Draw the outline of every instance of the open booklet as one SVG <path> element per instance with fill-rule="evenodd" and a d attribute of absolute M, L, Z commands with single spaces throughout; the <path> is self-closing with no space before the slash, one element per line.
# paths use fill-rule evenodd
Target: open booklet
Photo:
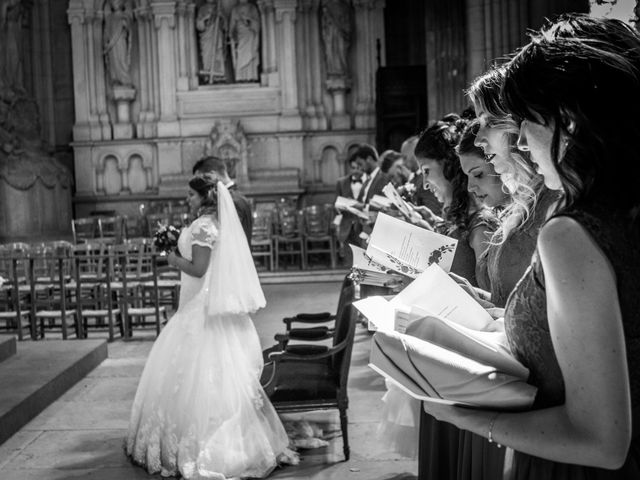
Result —
<path fill-rule="evenodd" d="M 392 183 L 388 183 L 383 189 L 382 191 L 390 202 L 410 221 L 413 220 L 418 220 L 422 218 L 401 196 Z"/>
<path fill-rule="evenodd" d="M 380 212 L 377 217 L 366 251 L 367 255 L 379 264 L 414 278 L 432 264 L 437 264 L 446 271 L 450 269 L 455 253 L 458 241 L 453 238 L 433 232 Z"/>
<path fill-rule="evenodd" d="M 402 281 L 403 277 L 387 268 L 379 264 L 373 260 L 367 255 L 365 250 L 352 244 L 348 244 L 351 249 L 353 258 L 352 269 L 352 273 L 356 275 L 358 279 L 357 282 L 362 284 L 380 286 L 391 286 L 397 284 Z"/>
<path fill-rule="evenodd" d="M 433 264 L 422 273 L 390 301 L 380 296 L 371 296 L 352 303 L 378 330 L 396 331 L 403 332 L 410 321 L 429 315 L 441 317 L 473 330 L 482 330 L 494 320 L 482 306 L 481 306 L 441 268 L 437 264 Z M 395 312 L 402 312 L 399 317 Z"/>
<path fill-rule="evenodd" d="M 437 265 L 432 265 L 390 301 L 382 297 L 370 297 L 354 302 L 354 306 L 378 329 L 373 340 L 369 366 L 416 398 L 443 401 L 492 408 L 525 408 L 530 406 L 535 396 L 535 388 L 527 384 L 528 370 L 512 356 L 504 332 L 482 331 L 494 320 L 484 309 Z"/>
<path fill-rule="evenodd" d="M 338 211 L 344 212 L 348 212 L 356 216 L 365 220 L 369 220 L 369 215 L 365 212 L 355 207 L 360 203 L 357 200 L 341 196 L 338 196 L 335 201 L 334 206 Z"/>

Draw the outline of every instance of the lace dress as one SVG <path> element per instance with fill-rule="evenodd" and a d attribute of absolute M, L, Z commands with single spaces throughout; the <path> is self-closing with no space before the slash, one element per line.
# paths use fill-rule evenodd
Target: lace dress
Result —
<path fill-rule="evenodd" d="M 632 230 L 628 217 L 613 216 L 604 209 L 594 207 L 587 210 L 574 210 L 561 213 L 580 223 L 592 237 L 609 260 L 615 273 L 625 336 L 633 413 L 632 440 L 626 463 L 621 470 L 614 471 L 550 461 L 519 452 L 514 453 L 513 478 L 520 480 L 549 479 L 640 479 L 640 442 L 638 425 L 640 413 L 640 298 L 638 294 L 640 286 L 640 235 Z M 531 265 L 512 293 L 507 303 L 505 315 L 505 328 L 513 354 L 530 370 L 529 383 L 538 387 L 538 392 L 533 408 L 543 408 L 564 404 L 564 383 L 551 340 L 547 317 L 544 273 L 536 251 Z"/>
<path fill-rule="evenodd" d="M 278 416 L 259 383 L 263 362 L 258 335 L 249 314 L 208 315 L 205 308 L 205 297 L 208 293 L 208 277 L 216 265 L 212 264 L 204 277 L 198 278 L 182 273 L 179 308 L 158 337 L 150 353 L 139 384 L 132 409 L 126 443 L 126 452 L 134 462 L 145 467 L 149 473 L 160 473 L 164 476 L 182 475 L 186 479 L 199 478 L 264 477 L 274 469 L 278 455 L 287 452 L 288 438 Z M 191 259 L 192 244 L 215 248 L 218 229 L 210 216 L 201 216 L 181 233 L 178 244 L 181 256 Z"/>

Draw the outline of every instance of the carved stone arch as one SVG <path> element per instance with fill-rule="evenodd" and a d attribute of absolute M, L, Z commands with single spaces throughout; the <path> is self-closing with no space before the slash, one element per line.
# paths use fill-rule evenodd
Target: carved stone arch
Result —
<path fill-rule="evenodd" d="M 128 166 L 126 172 L 123 172 L 123 184 L 126 179 L 126 185 L 132 194 L 142 193 L 150 189 L 151 185 L 150 183 L 152 170 L 152 165 L 141 152 L 134 151 L 129 153 L 127 160 L 127 164 Z"/>
<path fill-rule="evenodd" d="M 338 146 L 334 144 L 325 144 L 321 151 L 319 166 L 319 179 L 322 184 L 335 184 L 336 180 L 341 176 L 341 170 L 340 165 L 341 159 L 340 150 Z"/>
<path fill-rule="evenodd" d="M 96 193 L 109 195 L 118 194 L 122 191 L 123 186 L 121 173 L 122 171 L 121 167 L 123 162 L 121 157 L 115 152 L 107 151 L 100 156 L 95 169 Z"/>
<path fill-rule="evenodd" d="M 248 142 L 239 120 L 219 120 L 215 122 L 205 146 L 205 155 L 218 157 L 224 160 L 227 165 L 227 169 L 230 177 L 236 180 L 239 184 L 243 185 L 249 183 L 248 172 Z"/>

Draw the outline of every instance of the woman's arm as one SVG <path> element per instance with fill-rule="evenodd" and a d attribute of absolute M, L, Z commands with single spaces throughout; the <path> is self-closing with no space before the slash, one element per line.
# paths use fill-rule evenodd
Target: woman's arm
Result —
<path fill-rule="evenodd" d="M 178 268 L 185 273 L 191 276 L 201 278 L 206 272 L 209 265 L 211 252 L 211 248 L 193 244 L 192 249 L 192 260 L 190 261 L 179 255 L 173 252 L 168 255 L 167 260 L 169 264 Z"/>
<path fill-rule="evenodd" d="M 565 404 L 556 407 L 521 413 L 502 413 L 494 422 L 492 436 L 495 441 L 526 453 L 555 461 L 612 469 L 619 468 L 626 460 L 631 438 L 631 401 L 625 343 L 615 275 L 609 262 L 591 236 L 574 220 L 563 217 L 551 220 L 542 230 L 538 240 L 538 248 L 544 271 L 547 299 L 547 313 L 552 341 L 565 384 Z M 493 413 L 454 408 L 445 409 L 424 403 L 428 413 L 486 437 Z"/>

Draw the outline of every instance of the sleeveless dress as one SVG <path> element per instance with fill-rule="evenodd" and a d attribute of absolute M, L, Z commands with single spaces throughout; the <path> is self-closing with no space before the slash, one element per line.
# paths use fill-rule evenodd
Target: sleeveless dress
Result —
<path fill-rule="evenodd" d="M 515 451 L 512 477 L 518 480 L 551 479 L 626 479 L 631 480 L 640 478 L 640 318 L 640 234 L 630 226 L 629 217 L 621 215 L 613 215 L 603 207 L 591 206 L 585 209 L 572 209 L 559 214 L 572 218 L 585 228 L 609 260 L 615 273 L 624 330 L 631 390 L 632 414 L 632 441 L 625 465 L 616 471 L 550 461 Z M 563 404 L 565 397 L 564 383 L 551 340 L 547 316 L 544 272 L 536 250 L 531 265 L 508 299 L 505 314 L 505 327 L 511 350 L 518 360 L 530 369 L 529 383 L 539 388 L 533 408 L 545 408 Z"/>
<path fill-rule="evenodd" d="M 204 296 L 208 295 L 208 277 L 215 264 L 211 264 L 207 273 L 201 279 L 182 273 L 179 308 L 155 341 L 142 374 L 133 404 L 125 447 L 133 462 L 145 467 L 149 473 L 159 473 L 163 476 L 181 475 L 187 479 L 197 478 L 264 477 L 275 468 L 278 456 L 287 451 L 288 439 L 283 425 L 260 384 L 263 359 L 258 335 L 249 314 L 209 315 L 206 311 Z M 193 244 L 215 249 L 218 230 L 211 216 L 202 216 L 182 231 L 178 243 L 180 254 L 190 261 Z"/>
<path fill-rule="evenodd" d="M 463 441 L 463 431 L 449 423 L 439 421 L 420 408 L 419 447 L 418 457 L 419 463 L 418 480 L 457 480 L 459 476 L 459 470 Z M 475 229 L 482 228 L 495 230 L 497 223 L 493 215 L 487 209 L 481 209 L 470 214 L 467 230 L 463 231 L 459 229 L 451 230 L 446 234 L 459 239 L 451 271 L 466 278 L 472 285 L 477 286 L 476 274 L 477 266 L 475 252 L 469 243 L 469 239 Z"/>

